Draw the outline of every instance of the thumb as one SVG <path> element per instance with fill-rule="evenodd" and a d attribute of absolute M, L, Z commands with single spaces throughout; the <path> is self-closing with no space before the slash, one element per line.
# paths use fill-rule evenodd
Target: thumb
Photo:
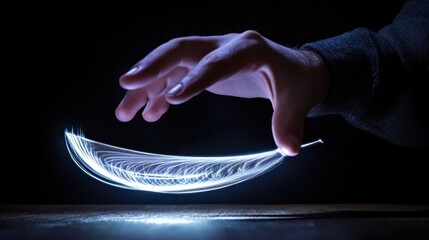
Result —
<path fill-rule="evenodd" d="M 304 125 L 307 113 L 306 109 L 300 109 L 295 102 L 292 106 L 293 101 L 288 101 L 287 99 L 282 102 L 278 102 L 275 104 L 273 116 L 272 121 L 272 130 L 274 139 L 277 145 L 283 153 L 289 156 L 296 156 L 299 152 L 302 141 L 304 129 Z"/>

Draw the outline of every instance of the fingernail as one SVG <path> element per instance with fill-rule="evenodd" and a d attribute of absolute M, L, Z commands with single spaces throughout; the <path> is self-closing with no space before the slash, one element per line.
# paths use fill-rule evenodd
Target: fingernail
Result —
<path fill-rule="evenodd" d="M 139 68 L 137 66 L 135 67 L 134 67 L 124 74 L 125 75 L 130 75 L 138 71 Z"/>
<path fill-rule="evenodd" d="M 177 84 L 170 89 L 167 93 L 167 95 L 174 96 L 172 95 L 176 95 L 182 91 L 184 86 L 183 83 L 179 83 Z"/>

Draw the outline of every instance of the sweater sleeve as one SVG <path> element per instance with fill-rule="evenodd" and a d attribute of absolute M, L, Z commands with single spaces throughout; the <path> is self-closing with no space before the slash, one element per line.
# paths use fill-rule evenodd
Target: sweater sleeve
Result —
<path fill-rule="evenodd" d="M 396 144 L 414 147 L 429 147 L 429 108 L 428 104 L 429 84 L 429 1 L 423 0 L 412 0 L 405 3 L 401 11 L 390 25 L 384 27 L 377 33 L 364 28 L 359 28 L 332 38 L 302 45 L 302 49 L 313 51 L 317 53 L 324 59 L 330 75 L 330 88 L 326 97 L 321 105 L 309 113 L 309 118 L 331 114 L 340 114 L 346 121 L 355 126 Z"/>

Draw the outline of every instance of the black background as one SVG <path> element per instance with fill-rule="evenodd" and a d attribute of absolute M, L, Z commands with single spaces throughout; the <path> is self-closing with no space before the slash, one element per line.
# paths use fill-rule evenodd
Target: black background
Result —
<path fill-rule="evenodd" d="M 302 1 L 289 1 L 279 4 L 251 1 L 244 5 L 235 7 L 213 2 L 201 2 L 198 6 L 184 2 L 180 2 L 182 10 L 167 3 L 142 7 L 123 3 L 93 7 L 72 4 L 37 6 L 41 11 L 29 7 L 5 22 L 10 31 L 11 43 L 4 46 L 14 53 L 7 59 L 11 67 L 5 71 L 11 75 L 5 79 L 4 97 L 4 130 L 6 143 L 1 168 L 1 203 L 122 203 L 126 204 L 151 203 L 187 204 L 220 203 L 351 203 L 358 202 L 417 203 L 428 202 L 426 191 L 429 178 L 425 166 L 425 149 L 413 149 L 396 146 L 353 127 L 337 116 L 309 119 L 306 124 L 305 142 L 322 138 L 326 143 L 303 150 L 300 155 L 289 159 L 270 172 L 252 180 L 220 190 L 195 194 L 176 195 L 126 190 L 110 186 L 92 179 L 78 168 L 68 154 L 64 140 L 64 129 L 82 130 L 88 138 L 132 149 L 168 154 L 195 155 L 227 155 L 268 150 L 276 148 L 271 133 L 271 106 L 268 100 L 224 97 L 205 93 L 180 106 L 173 106 L 161 120 L 155 123 L 147 123 L 138 116 L 129 123 L 121 123 L 114 117 L 114 111 L 125 92 L 118 84 L 118 78 L 135 63 L 160 44 L 176 37 L 191 35 L 216 35 L 253 29 L 276 42 L 292 47 L 298 47 L 304 43 L 334 36 L 358 27 L 366 27 L 376 31 L 392 20 L 402 5 L 402 1 L 388 1 L 388 4 L 353 1 L 339 4 L 331 1 L 310 2 Z M 16 19 L 25 17 L 24 25 L 16 25 Z"/>

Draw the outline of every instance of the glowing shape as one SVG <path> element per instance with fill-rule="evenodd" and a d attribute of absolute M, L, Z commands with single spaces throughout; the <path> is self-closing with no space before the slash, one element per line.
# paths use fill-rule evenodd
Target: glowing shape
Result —
<path fill-rule="evenodd" d="M 65 131 L 66 143 L 70 154 L 75 162 L 84 172 L 101 181 L 114 186 L 130 189 L 167 193 L 193 193 L 213 190 L 222 188 L 248 180 L 268 171 L 281 163 L 285 157 L 279 149 L 255 154 L 221 157 L 199 157 L 164 155 L 131 150 L 101 143 L 86 138 L 81 134 L 79 135 Z M 303 147 L 322 141 L 321 140 L 304 145 Z"/>

